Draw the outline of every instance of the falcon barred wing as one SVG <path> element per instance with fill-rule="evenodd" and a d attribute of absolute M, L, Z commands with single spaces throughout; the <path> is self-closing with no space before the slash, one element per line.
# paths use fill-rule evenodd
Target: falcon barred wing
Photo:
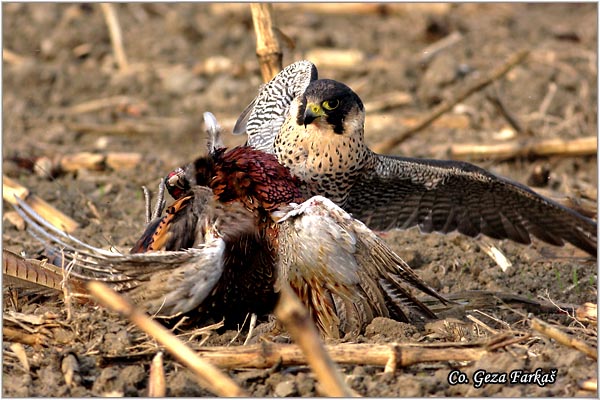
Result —
<path fill-rule="evenodd" d="M 363 224 L 355 219 L 328 199 L 320 196 L 316 196 L 299 205 L 275 212 L 279 224 L 278 279 L 287 281 L 304 302 L 320 330 L 330 337 L 338 337 L 340 332 L 354 334 L 358 332 L 375 317 L 384 316 L 406 321 L 424 317 L 435 318 L 434 314 L 411 294 L 415 288 L 445 301 L 439 294 L 418 277 L 402 259 L 389 249 L 386 244 Z"/>
<path fill-rule="evenodd" d="M 27 222 L 30 233 L 45 245 L 48 253 L 57 255 L 61 257 L 65 275 L 84 281 L 96 280 L 105 282 L 118 291 L 128 292 L 133 301 L 144 307 L 150 313 L 165 317 L 171 317 L 197 308 L 208 296 L 218 282 L 223 271 L 223 256 L 226 244 L 212 226 L 207 226 L 197 244 L 191 248 L 174 251 L 162 251 L 128 254 L 107 251 L 90 245 L 52 226 L 23 201 L 19 201 L 15 207 L 17 211 Z"/>
<path fill-rule="evenodd" d="M 473 237 L 482 234 L 498 239 L 510 239 L 521 244 L 530 244 L 530 234 L 550 244 L 561 246 L 566 241 L 595 256 L 597 249 L 597 223 L 559 204 L 536 193 L 524 185 L 495 175 L 471 164 L 463 162 L 416 159 L 386 156 L 377 156 L 377 164 L 373 173 L 357 182 L 350 192 L 345 209 L 373 229 L 386 230 L 397 228 L 405 229 L 417 225 L 425 232 L 435 231 L 448 233 L 456 230 L 463 234 Z"/>
<path fill-rule="evenodd" d="M 274 153 L 273 143 L 284 121 L 290 105 L 295 97 L 303 93 L 310 82 L 317 80 L 318 72 L 314 64 L 309 61 L 303 60 L 294 63 L 285 68 L 268 83 L 262 86 L 257 96 L 246 108 L 237 120 L 233 130 L 233 134 L 242 134 L 246 132 L 248 136 L 247 144 L 257 149 L 270 153 Z"/>

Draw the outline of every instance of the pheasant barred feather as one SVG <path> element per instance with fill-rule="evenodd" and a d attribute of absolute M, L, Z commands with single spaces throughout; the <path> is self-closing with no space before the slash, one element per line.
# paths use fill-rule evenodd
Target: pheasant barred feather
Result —
<path fill-rule="evenodd" d="M 220 278 L 223 268 L 222 260 L 225 249 L 225 243 L 213 226 L 206 226 L 208 221 L 198 222 L 198 227 L 204 228 L 200 242 L 193 247 L 176 251 L 158 251 L 145 253 L 127 254 L 107 251 L 87 244 L 72 236 L 54 227 L 42 218 L 23 201 L 19 201 L 16 210 L 28 222 L 28 229 L 33 230 L 38 238 L 45 242 L 47 250 L 63 255 L 65 265 L 72 264 L 73 268 L 67 272 L 68 276 L 83 280 L 95 280 L 107 282 L 116 290 L 127 292 L 134 302 L 144 306 L 149 313 L 165 317 L 171 317 L 194 310 L 206 299 Z"/>
<path fill-rule="evenodd" d="M 240 322 L 247 312 L 268 313 L 274 308 L 280 286 L 288 282 L 309 310 L 323 335 L 333 337 L 358 334 L 375 317 L 382 316 L 413 322 L 434 318 L 434 314 L 414 296 L 414 291 L 422 291 L 444 302 L 444 298 L 422 280 L 380 239 L 363 224 L 326 198 L 317 196 L 304 201 L 298 181 L 274 156 L 248 146 L 227 150 L 209 145 L 212 149 L 209 154 L 169 174 L 165 181 L 168 190 L 178 197 L 163 216 L 150 223 L 129 254 L 116 254 L 90 246 L 49 225 L 22 204 L 17 207 L 31 227 L 53 252 L 63 251 L 68 262 L 74 263 L 73 275 L 80 279 L 96 279 L 108 282 L 117 289 L 125 291 L 152 313 L 169 316 L 185 313 L 218 318 L 225 316 L 226 322 Z M 218 143 L 218 130 L 208 143 Z"/>
<path fill-rule="evenodd" d="M 407 322 L 435 318 L 434 314 L 414 296 L 413 291 L 417 290 L 433 296 L 446 303 L 445 299 L 414 273 L 415 272 L 376 235 L 364 225 L 328 199 L 321 196 L 315 196 L 296 206 L 283 207 L 273 214 L 279 225 L 279 239 L 278 280 L 287 282 L 305 302 L 319 328 L 331 337 L 336 337 L 338 331 L 356 334 L 377 315 Z"/>

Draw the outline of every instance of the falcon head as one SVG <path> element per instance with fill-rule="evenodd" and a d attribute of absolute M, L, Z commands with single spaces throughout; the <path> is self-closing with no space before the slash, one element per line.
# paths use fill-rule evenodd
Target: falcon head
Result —
<path fill-rule="evenodd" d="M 328 79 L 321 79 L 311 82 L 305 91 L 299 98 L 299 105 L 296 120 L 297 124 L 306 126 L 312 124 L 322 128 L 331 129 L 333 133 L 341 135 L 348 134 L 350 135 L 358 130 L 362 132 L 364 124 L 364 117 L 365 113 L 363 103 L 355 92 L 343 83 Z"/>

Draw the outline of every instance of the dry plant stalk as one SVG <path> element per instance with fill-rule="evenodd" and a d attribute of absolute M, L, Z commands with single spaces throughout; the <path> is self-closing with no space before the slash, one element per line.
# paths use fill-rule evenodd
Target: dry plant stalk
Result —
<path fill-rule="evenodd" d="M 333 15 L 360 15 L 377 14 L 381 15 L 396 14 L 412 14 L 443 15 L 449 12 L 450 3 L 352 3 L 346 2 L 342 3 L 292 2 L 282 2 L 277 5 L 283 10 L 290 10 L 298 13 L 303 12 L 309 12 L 314 14 Z M 240 14 L 244 12 L 245 8 L 243 3 L 231 3 L 223 4 L 219 3 L 217 7 L 212 7 L 211 11 L 219 16 L 225 13 L 235 13 Z"/>
<path fill-rule="evenodd" d="M 400 107 L 409 104 L 413 101 L 413 97 L 410 93 L 401 91 L 397 91 L 383 94 L 372 100 L 363 104 L 368 113 L 372 113 L 379 112 L 383 110 Z"/>
<path fill-rule="evenodd" d="M 10 349 L 14 352 L 16 356 L 21 363 L 25 372 L 29 373 L 30 371 L 30 365 L 24 348 L 21 343 L 14 343 L 10 345 Z"/>
<path fill-rule="evenodd" d="M 8 49 L 4 48 L 2 51 L 2 57 L 3 61 L 9 64 L 18 65 L 20 65 L 29 60 L 28 59 L 28 58 L 20 55 Z"/>
<path fill-rule="evenodd" d="M 68 107 L 63 108 L 53 111 L 58 114 L 71 115 L 82 114 L 96 111 L 107 108 L 111 108 L 124 106 L 138 103 L 139 104 L 144 104 L 140 101 L 125 95 L 120 95 L 97 99 L 84 102 Z"/>
<path fill-rule="evenodd" d="M 592 324 L 597 326 L 597 319 L 598 313 L 597 304 L 593 303 L 585 303 L 576 309 L 576 317 L 581 320 Z"/>
<path fill-rule="evenodd" d="M 318 3 L 304 4 L 300 2 L 299 3 L 289 4 L 285 4 L 289 10 L 289 8 L 295 8 L 299 11 L 308 11 L 312 13 L 316 13 L 336 15 L 336 14 L 347 15 L 353 15 L 382 14 L 390 12 L 389 4 L 363 3 L 346 3 L 342 4 L 322 3 Z"/>
<path fill-rule="evenodd" d="M 462 101 L 474 93 L 482 89 L 503 76 L 515 66 L 522 62 L 529 54 L 529 50 L 521 50 L 511 55 L 503 64 L 492 70 L 489 74 L 485 75 L 458 91 L 451 99 L 443 101 L 424 117 L 420 121 L 416 126 L 402 130 L 393 137 L 386 140 L 373 147 L 374 151 L 380 153 L 389 153 L 396 146 L 405 140 L 428 126 L 439 117 L 453 108 L 458 103 Z"/>
<path fill-rule="evenodd" d="M 445 50 L 453 46 L 463 40 L 464 36 L 458 31 L 454 31 L 454 32 L 448 35 L 423 49 L 422 54 L 420 58 L 420 63 L 425 64 L 429 63 L 436 55 Z"/>
<path fill-rule="evenodd" d="M 3 340 L 5 342 L 14 342 L 23 344 L 38 348 L 46 343 L 46 338 L 43 334 L 39 333 L 26 333 L 22 330 L 9 327 L 3 326 L 2 330 Z"/>
<path fill-rule="evenodd" d="M 119 121 L 119 122 L 112 124 L 82 123 L 72 122 L 66 122 L 65 125 L 71 130 L 83 133 L 92 133 L 106 135 L 125 135 L 148 134 L 159 132 L 161 128 L 153 124 L 146 123 L 143 121 Z"/>
<path fill-rule="evenodd" d="M 150 368 L 149 380 L 148 387 L 148 397 L 166 397 L 166 385 L 164 369 L 163 362 L 163 352 L 160 350 L 152 360 Z"/>
<path fill-rule="evenodd" d="M 248 395 L 236 382 L 209 363 L 205 361 L 167 329 L 138 309 L 134 308 L 131 303 L 101 282 L 93 281 L 87 285 L 89 292 L 97 299 L 99 303 L 127 318 L 143 331 L 162 345 L 180 362 L 192 370 L 198 379 L 201 385 L 219 396 L 236 397 L 242 397 Z"/>
<path fill-rule="evenodd" d="M 488 92 L 485 97 L 498 111 L 504 118 L 508 123 L 518 134 L 522 135 L 533 136 L 533 132 L 527 127 L 524 128 L 522 124 L 516 116 L 507 108 L 502 100 L 498 94 L 494 92 Z"/>
<path fill-rule="evenodd" d="M 373 148 L 378 142 L 374 141 L 383 134 L 387 136 L 392 135 L 401 126 L 407 128 L 417 126 L 420 122 L 422 116 L 397 116 L 386 112 L 382 113 L 370 114 L 365 123 L 365 130 L 367 133 L 367 140 L 373 141 Z M 443 128 L 460 130 L 469 128 L 470 123 L 469 116 L 462 114 L 444 114 L 431 123 L 431 128 Z M 444 152 L 448 152 L 448 144 L 442 145 L 431 145 L 430 153 L 435 154 Z"/>
<path fill-rule="evenodd" d="M 129 169 L 133 168 L 140 164 L 142 160 L 142 154 L 133 152 L 114 152 L 102 153 L 81 152 L 65 155 L 58 155 L 51 157 L 45 156 L 26 158 L 28 157 L 13 157 L 8 159 L 14 162 L 20 167 L 33 172 L 37 175 L 43 177 L 55 177 L 63 173 L 70 172 L 75 172 L 84 169 L 96 171 L 102 171 L 110 168 L 114 170 Z"/>
<path fill-rule="evenodd" d="M 531 321 L 531 328 L 552 339 L 556 340 L 557 342 L 569 347 L 574 348 L 580 351 L 595 360 L 597 360 L 597 350 L 588 345 L 582 341 L 574 338 L 545 322 L 537 318 L 533 318 Z"/>
<path fill-rule="evenodd" d="M 280 290 L 280 298 L 275 310 L 275 315 L 284 325 L 294 340 L 304 352 L 307 362 L 313 370 L 322 386 L 322 391 L 326 396 L 337 397 L 355 397 L 356 395 L 347 385 L 326 351 L 321 341 L 317 330 L 308 313 L 291 289 L 287 284 L 283 284 Z"/>
<path fill-rule="evenodd" d="M 357 49 L 316 48 L 313 48 L 307 52 L 305 58 L 322 68 L 351 69 L 355 68 L 358 65 L 364 65 L 366 58 L 365 53 Z"/>
<path fill-rule="evenodd" d="M 256 33 L 256 52 L 260 67 L 262 76 L 265 83 L 270 81 L 276 74 L 282 70 L 282 54 L 278 40 L 273 31 L 272 12 L 272 3 L 250 3 L 251 10 L 255 33 Z"/>
<path fill-rule="evenodd" d="M 590 378 L 590 379 L 580 382 L 579 385 L 582 390 L 588 391 L 592 391 L 597 392 L 597 378 Z"/>
<path fill-rule="evenodd" d="M 108 167 L 115 170 L 126 169 L 130 169 L 138 165 L 142 160 L 142 154 L 133 152 L 114 152 L 102 153 L 81 152 L 60 156 L 51 168 L 63 172 L 74 172 L 83 169 L 102 171 Z"/>
<path fill-rule="evenodd" d="M 25 220 L 15 211 L 5 211 L 2 216 L 2 220 L 4 221 L 8 221 L 11 225 L 15 226 L 18 231 L 22 231 L 25 230 L 26 226 Z"/>
<path fill-rule="evenodd" d="M 295 2 L 291 3 L 281 3 L 281 9 L 294 10 L 300 12 L 308 12 L 317 14 L 332 15 L 362 15 L 377 14 L 381 15 L 415 13 L 420 13 L 430 15 L 443 15 L 447 13 L 449 9 L 449 3 L 354 3 L 350 2 L 339 3 Z"/>
<path fill-rule="evenodd" d="M 480 248 L 500 267 L 503 272 L 507 272 L 508 268 L 512 267 L 512 263 L 500 249 L 493 243 L 485 238 L 481 238 L 479 242 Z"/>
<path fill-rule="evenodd" d="M 121 71 L 125 71 L 128 67 L 128 64 L 123 44 L 122 33 L 116 12 L 112 3 L 99 3 L 104 16 L 109 32 L 115 58 L 118 66 Z"/>
<path fill-rule="evenodd" d="M 337 364 L 386 366 L 392 362 L 394 368 L 405 367 L 424 362 L 459 361 L 472 361 L 477 360 L 490 351 L 482 344 L 466 344 L 462 343 L 447 343 L 428 346 L 414 343 L 390 344 L 346 343 L 331 345 L 325 345 L 325 349 L 330 358 Z M 305 365 L 309 362 L 305 353 L 298 345 L 264 342 L 259 344 L 237 347 L 207 347 L 197 349 L 198 353 L 205 359 L 218 367 L 231 369 L 240 368 L 268 368 L 278 364 L 286 366 L 293 365 Z"/>
<path fill-rule="evenodd" d="M 23 200 L 42 217 L 54 226 L 66 232 L 71 233 L 80 225 L 75 221 L 61 212 L 45 201 L 29 191 L 28 189 L 12 179 L 4 175 L 3 176 L 3 199 L 7 202 L 14 205 L 16 202 L 15 196 L 16 196 Z"/>
<path fill-rule="evenodd" d="M 77 385 L 81 382 L 81 377 L 79 374 L 79 363 L 76 357 L 73 353 L 69 353 L 61 360 L 61 370 L 66 383 L 68 387 L 73 387 Z"/>
<path fill-rule="evenodd" d="M 449 147 L 448 154 L 452 159 L 461 160 L 475 158 L 498 159 L 505 160 L 520 157 L 535 157 L 558 156 L 564 156 L 568 157 L 586 155 L 595 155 L 597 152 L 597 136 L 589 136 L 575 139 L 566 139 L 556 138 L 539 140 L 519 141 L 512 141 L 507 143 L 489 144 L 454 144 Z"/>

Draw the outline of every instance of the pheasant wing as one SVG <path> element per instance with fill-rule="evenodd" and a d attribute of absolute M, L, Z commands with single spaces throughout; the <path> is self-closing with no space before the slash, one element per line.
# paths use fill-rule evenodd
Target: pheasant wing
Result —
<path fill-rule="evenodd" d="M 16 208 L 17 212 L 26 220 L 31 234 L 46 245 L 47 251 L 61 256 L 63 267 L 68 269 L 65 275 L 84 280 L 98 280 L 106 282 L 118 291 L 127 291 L 135 302 L 143 306 L 149 312 L 162 316 L 172 316 L 192 310 L 200 305 L 208 296 L 220 279 L 223 269 L 224 241 L 207 219 L 197 222 L 196 240 L 191 248 L 184 249 L 180 248 L 175 251 L 152 251 L 141 253 L 126 254 L 104 250 L 87 244 L 73 236 L 54 227 L 41 217 L 24 202 L 20 201 Z M 149 227 L 163 227 L 161 232 L 155 232 L 157 241 L 163 243 L 168 241 L 159 238 L 170 230 L 162 224 L 150 224 Z M 178 209 L 179 213 L 198 208 L 189 206 Z M 196 202 L 202 200 L 192 196 Z M 168 215 L 159 220 L 167 220 Z M 179 221 L 171 218 L 171 223 Z"/>
<path fill-rule="evenodd" d="M 286 211 L 281 210 L 274 213 L 279 223 L 278 279 L 287 281 L 305 303 L 321 331 L 327 336 L 337 337 L 340 333 L 357 333 L 376 316 L 385 316 L 407 321 L 412 319 L 414 310 L 422 316 L 434 317 L 433 313 L 413 296 L 411 289 L 415 288 L 442 299 L 438 294 L 423 281 L 380 239 L 362 223 L 354 219 L 346 212 L 324 197 L 316 196 Z"/>

